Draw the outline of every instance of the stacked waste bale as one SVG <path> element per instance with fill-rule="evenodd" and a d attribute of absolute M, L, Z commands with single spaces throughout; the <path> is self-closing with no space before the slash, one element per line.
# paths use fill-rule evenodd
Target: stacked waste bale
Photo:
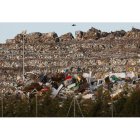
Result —
<path fill-rule="evenodd" d="M 92 39 L 97 40 L 102 36 L 106 36 L 106 33 L 102 33 L 99 29 L 98 31 L 97 29 L 92 27 L 92 28 L 87 31 L 88 32 L 77 31 L 75 32 L 76 40 L 80 40 L 78 41 L 83 40 L 87 40 Z"/>
<path fill-rule="evenodd" d="M 83 40 L 82 39 L 83 33 L 82 31 L 76 31 L 75 34 L 75 39 L 79 41 Z"/>
<path fill-rule="evenodd" d="M 98 40 L 100 37 L 101 31 L 96 29 L 97 28 L 93 28 L 92 26 L 92 28 L 87 31 L 88 32 L 83 33 L 83 40 L 90 39 Z"/>
<path fill-rule="evenodd" d="M 6 41 L 7 45 L 9 42 L 9 44 L 14 43 L 16 43 L 15 39 L 7 39 Z"/>
<path fill-rule="evenodd" d="M 60 36 L 59 39 L 60 42 L 65 41 L 75 40 L 74 39 L 74 38 L 71 32 L 68 33 Z"/>
<path fill-rule="evenodd" d="M 59 42 L 58 36 L 55 32 L 51 32 L 49 33 L 43 33 L 40 38 L 41 38 L 41 42 L 44 43 L 46 43 L 52 41 Z"/>

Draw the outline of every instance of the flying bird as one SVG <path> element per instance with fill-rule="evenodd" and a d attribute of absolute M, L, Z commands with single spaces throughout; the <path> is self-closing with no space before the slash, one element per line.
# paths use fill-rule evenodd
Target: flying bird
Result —
<path fill-rule="evenodd" d="M 76 26 L 74 23 L 72 26 Z"/>

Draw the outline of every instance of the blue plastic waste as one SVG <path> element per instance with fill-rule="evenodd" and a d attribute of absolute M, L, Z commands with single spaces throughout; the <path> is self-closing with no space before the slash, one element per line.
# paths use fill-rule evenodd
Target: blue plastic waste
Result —
<path fill-rule="evenodd" d="M 41 36 L 41 33 L 38 33 L 39 36 Z"/>

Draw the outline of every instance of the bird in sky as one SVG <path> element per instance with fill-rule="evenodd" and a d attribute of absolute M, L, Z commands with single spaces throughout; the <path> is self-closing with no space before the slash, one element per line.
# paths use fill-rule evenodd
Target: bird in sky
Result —
<path fill-rule="evenodd" d="M 76 26 L 74 23 L 72 26 Z"/>

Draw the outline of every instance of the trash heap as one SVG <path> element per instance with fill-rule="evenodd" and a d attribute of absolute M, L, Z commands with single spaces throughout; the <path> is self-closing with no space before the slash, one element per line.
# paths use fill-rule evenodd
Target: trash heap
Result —
<path fill-rule="evenodd" d="M 28 34 L 27 34 L 25 38 L 25 43 L 40 43 L 41 42 L 40 35 L 41 37 L 41 33 L 37 32 L 32 33 Z"/>
<path fill-rule="evenodd" d="M 126 32 L 125 36 L 123 37 L 126 38 L 140 38 L 140 30 L 133 27 L 132 28 L 130 31 Z"/>
<path fill-rule="evenodd" d="M 123 30 L 113 32 L 109 33 L 105 32 L 100 32 L 102 31 L 98 30 L 97 29 L 92 27 L 92 28 L 87 31 L 88 32 L 77 31 L 75 32 L 76 40 L 80 41 L 81 40 L 88 40 L 86 39 L 91 40 L 89 39 L 97 40 L 101 38 L 105 38 L 106 40 L 110 39 L 114 39 L 118 37 L 123 37 L 124 36 L 126 32 Z"/>
<path fill-rule="evenodd" d="M 108 34 L 106 37 L 108 39 L 114 39 L 117 38 L 115 39 L 123 37 L 126 33 L 124 30 L 119 30 L 121 31 L 117 31 L 109 33 Z"/>
<path fill-rule="evenodd" d="M 60 41 L 58 39 L 58 35 L 54 32 L 50 32 L 52 33 L 43 33 L 40 37 L 41 39 L 39 40 L 43 43 L 46 43 L 50 41 L 54 41 L 53 42 L 55 41 L 56 42 Z"/>
<path fill-rule="evenodd" d="M 0 79 L 1 85 L 10 88 L 14 85 L 18 90 L 12 92 L 16 94 L 20 91 L 24 94 L 34 95 L 36 93 L 31 91 L 35 88 L 40 92 L 40 95 L 48 91 L 51 91 L 51 96 L 54 98 L 59 95 L 62 98 L 68 98 L 74 92 L 79 96 L 81 96 L 85 99 L 91 99 L 96 94 L 99 87 L 101 84 L 103 86 L 104 92 L 111 87 L 114 96 L 118 94 L 123 88 L 125 83 L 129 81 L 129 88 L 134 87 L 138 84 L 139 80 L 138 75 L 140 71 L 140 50 L 139 52 L 140 40 L 130 39 L 129 37 L 125 40 L 121 37 L 126 35 L 125 31 L 118 31 L 109 33 L 103 32 L 92 27 L 86 34 L 81 31 L 76 31 L 76 40 L 80 41 L 72 41 L 74 38 L 70 32 L 59 37 L 54 32 L 50 33 L 45 33 L 43 34 L 38 32 L 32 33 L 25 35 L 25 49 L 24 72 L 26 73 L 24 83 L 23 80 L 23 44 L 18 44 L 22 42 L 23 38 L 22 34 L 17 35 L 14 40 L 7 40 L 8 44 L 0 44 L 0 57 L 1 59 L 0 64 L 1 74 Z M 132 32 L 138 32 L 140 31 L 134 28 Z M 107 41 L 111 36 L 114 40 Z M 17 43 L 13 44 L 9 41 L 14 41 Z M 105 38 L 105 40 L 101 41 L 98 39 Z M 84 41 L 85 37 L 89 40 Z M 52 41 L 53 43 L 48 43 Z"/>
<path fill-rule="evenodd" d="M 8 39 L 7 38 L 6 43 L 11 44 L 16 43 L 15 39 Z"/>
<path fill-rule="evenodd" d="M 24 37 L 24 41 L 25 43 L 36 44 L 42 43 L 55 42 L 69 41 L 74 40 L 74 37 L 73 37 L 72 33 L 69 32 L 69 33 L 62 35 L 59 37 L 58 36 L 55 32 L 46 33 L 34 32 L 32 33 L 26 34 Z M 21 34 L 17 34 L 14 39 L 8 39 L 7 38 L 6 43 L 10 44 L 11 43 L 23 43 L 23 35 Z"/>
<path fill-rule="evenodd" d="M 75 32 L 76 40 L 84 40 L 91 39 L 98 40 L 100 37 L 101 31 L 96 29 L 97 28 L 93 28 L 92 26 L 92 28 L 87 31 L 88 32 L 77 31 Z"/>
<path fill-rule="evenodd" d="M 74 39 L 74 38 L 71 32 L 68 33 L 60 36 L 59 39 L 60 42 L 65 41 L 75 40 Z"/>
<path fill-rule="evenodd" d="M 77 41 L 94 40 L 108 40 L 113 39 L 111 40 L 123 38 L 127 39 L 136 38 L 140 38 L 140 30 L 133 27 L 131 31 L 126 32 L 123 30 L 113 32 L 107 33 L 109 32 L 101 32 L 101 31 L 97 29 L 92 27 L 91 29 L 90 29 L 86 32 L 80 31 L 76 31 L 75 34 L 75 39 L 74 38 L 71 32 L 65 34 L 58 37 L 58 36 L 55 32 L 45 33 L 36 32 L 32 33 L 26 34 L 24 38 L 25 43 L 31 43 L 31 44 L 36 43 L 40 43 L 57 42 L 70 41 L 75 40 L 76 39 Z M 17 34 L 14 39 L 8 39 L 7 38 L 6 43 L 10 44 L 11 43 L 23 43 L 23 35 L 21 34 Z"/>
<path fill-rule="evenodd" d="M 23 41 L 23 35 L 21 34 L 17 34 L 14 39 L 15 39 L 15 42 L 18 43 L 22 43 Z M 26 43 L 26 38 L 25 41 Z"/>
<path fill-rule="evenodd" d="M 35 33 L 30 33 L 25 35 L 24 39 L 25 43 L 31 43 L 31 44 L 35 43 L 33 44 L 38 43 L 36 44 L 40 43 L 55 42 L 56 40 L 56 38 L 58 38 L 57 34 L 54 32 L 47 33 L 33 32 Z M 14 41 L 15 39 L 15 43 L 23 43 L 23 35 L 21 34 L 17 34 L 19 35 L 16 35 Z M 7 42 L 8 43 L 9 43 L 8 39 Z"/>
<path fill-rule="evenodd" d="M 59 73 L 51 75 L 52 74 L 46 73 L 45 75 L 41 74 L 36 74 L 32 72 L 28 72 L 24 74 L 25 79 L 23 83 L 22 78 L 23 77 L 18 78 L 17 82 L 12 85 L 11 83 L 3 83 L 5 82 L 1 83 L 4 84 L 8 87 L 13 87 L 11 88 L 7 88 L 7 91 L 4 93 L 8 93 L 9 91 L 14 94 L 29 96 L 29 100 L 30 99 L 34 98 L 36 93 L 37 93 L 38 91 L 40 96 L 47 93 L 49 90 L 51 93 L 51 97 L 54 98 L 58 96 L 63 99 L 67 99 L 68 98 L 75 93 L 77 98 L 90 99 L 95 101 L 95 97 L 98 92 L 98 87 L 99 89 L 102 85 L 103 91 L 104 94 L 108 90 L 110 91 L 113 97 L 119 96 L 119 93 L 124 90 L 122 89 L 124 88 L 126 83 L 128 84 L 129 91 L 130 91 L 137 88 L 137 84 L 139 84 L 140 76 L 140 75 L 137 75 L 133 72 L 110 73 L 106 73 L 97 76 L 90 71 L 89 73 L 75 74 L 71 74 Z M 35 89 L 37 92 L 33 92 Z"/>
<path fill-rule="evenodd" d="M 83 32 L 81 31 L 76 31 L 75 34 L 75 39 L 79 41 L 82 40 L 83 34 Z"/>
<path fill-rule="evenodd" d="M 92 27 L 93 28 L 89 29 L 86 33 L 83 33 L 83 40 L 86 39 L 91 39 L 98 40 L 101 36 L 100 35 L 101 31 L 97 29 Z"/>

